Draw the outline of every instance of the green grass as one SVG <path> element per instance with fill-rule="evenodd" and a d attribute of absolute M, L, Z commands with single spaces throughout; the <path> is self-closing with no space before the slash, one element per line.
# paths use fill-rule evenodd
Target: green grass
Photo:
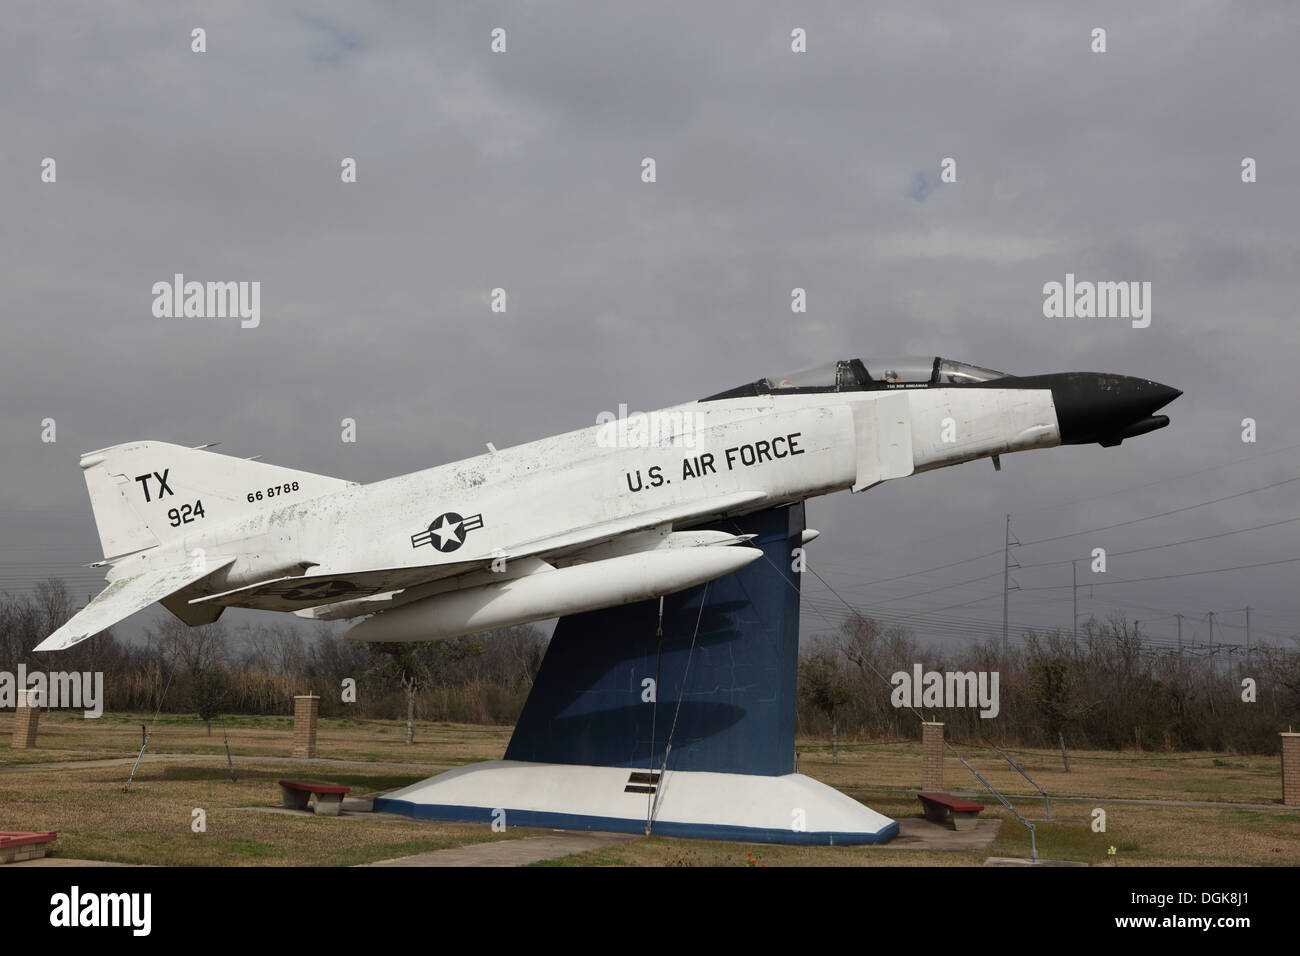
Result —
<path fill-rule="evenodd" d="M 1094 865 L 1109 859 L 1108 848 L 1113 845 L 1125 852 L 1139 849 L 1134 841 L 1120 840 L 1117 844 L 1115 836 L 1104 833 L 1094 833 L 1086 823 L 1035 822 L 1035 835 L 1039 859 L 1085 862 Z M 987 849 L 987 855 L 1029 859 L 1031 855 L 1031 842 L 1028 829 L 1011 815 L 1005 814 L 997 835 Z"/>
<path fill-rule="evenodd" d="M 633 866 L 627 859 L 622 846 L 611 846 L 596 849 L 553 859 L 537 861 L 527 864 L 527 866 L 538 867 L 609 866 Z"/>
<path fill-rule="evenodd" d="M 346 865 L 538 833 L 516 827 L 498 835 L 482 824 L 444 824 L 380 814 L 328 819 L 238 809 L 279 805 L 279 777 L 341 782 L 358 796 L 407 786 L 431 776 L 434 766 L 458 766 L 501 758 L 510 728 L 416 721 L 414 743 L 406 746 L 404 721 L 341 716 L 321 718 L 318 737 L 320 764 L 292 760 L 292 717 L 243 715 L 213 722 L 211 737 L 195 715 L 107 714 L 96 721 L 58 712 L 41 716 L 39 749 L 14 751 L 5 746 L 13 716 L 0 713 L 0 762 L 15 772 L 0 773 L 0 829 L 58 829 L 55 856 L 170 865 Z M 1300 865 L 1300 812 L 1281 807 L 1278 756 L 1230 753 L 1071 752 L 1071 773 L 1065 773 L 1056 751 L 1015 752 L 1016 759 L 1052 797 L 1056 816 L 1089 819 L 1094 806 L 1107 810 L 1108 833 L 1094 834 L 1088 824 L 1040 823 L 1037 833 L 1040 857 L 1109 865 Z M 981 794 L 985 817 L 1003 821 L 987 852 L 869 847 L 806 847 L 642 838 L 535 865 L 557 866 L 747 866 L 853 866 L 979 866 L 988 855 L 1028 858 L 1029 833 L 988 795 L 960 762 L 949 757 L 944 766 L 946 789 Z M 917 743 L 845 741 L 833 766 L 828 741 L 799 738 L 800 772 L 836 787 L 892 819 L 916 819 L 919 807 L 913 792 L 920 782 L 920 749 Z M 1044 805 L 1027 783 L 997 756 L 962 743 L 961 754 L 1026 815 L 1041 819 Z M 148 753 L 200 755 L 200 760 L 143 762 L 128 795 L 121 789 L 139 748 L 141 722 L 153 729 Z M 189 813 L 198 806 L 207 810 L 208 833 L 191 834 Z M 1206 804 L 1188 807 L 1121 804 L 1122 799 L 1158 799 Z M 228 775 L 223 737 L 228 732 L 238 781 Z M 82 769 L 58 769 L 48 763 L 94 761 Z M 1085 797 L 1087 802 L 1057 801 L 1066 796 Z M 106 758 L 121 758 L 116 766 L 99 765 Z M 1250 806 L 1210 807 L 1210 801 Z"/>

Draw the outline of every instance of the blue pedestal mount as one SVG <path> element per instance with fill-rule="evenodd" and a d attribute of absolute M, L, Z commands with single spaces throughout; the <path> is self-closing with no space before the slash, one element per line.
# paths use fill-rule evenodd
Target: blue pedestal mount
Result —
<path fill-rule="evenodd" d="M 570 616 L 560 620 L 503 760 L 460 767 L 375 800 L 375 810 L 437 820 L 503 822 L 513 825 L 644 833 L 672 836 L 798 844 L 861 844 L 887 841 L 898 832 L 898 824 L 834 789 L 793 771 L 799 616 L 799 575 L 792 571 L 792 551 L 801 545 L 804 524 L 802 503 L 708 526 L 737 534 L 752 534 L 766 557 L 731 575 L 663 599 L 662 636 L 659 600 Z"/>

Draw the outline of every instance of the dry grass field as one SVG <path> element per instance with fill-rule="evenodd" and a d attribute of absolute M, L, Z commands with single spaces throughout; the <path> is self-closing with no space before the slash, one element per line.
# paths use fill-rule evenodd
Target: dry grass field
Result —
<path fill-rule="evenodd" d="M 413 744 L 406 746 L 400 722 L 323 718 L 318 736 L 319 763 L 290 760 L 292 721 L 287 717 L 239 717 L 213 723 L 211 736 L 195 717 L 164 715 L 153 725 L 148 754 L 169 759 L 145 759 L 128 794 L 122 790 L 140 745 L 142 715 L 110 715 L 91 721 L 60 713 L 42 715 L 38 750 L 10 750 L 11 713 L 0 714 L 0 829 L 53 829 L 60 832 L 54 856 L 158 865 L 346 865 L 545 832 L 514 827 L 500 835 L 483 824 L 445 824 L 381 814 L 334 819 L 258 812 L 279 802 L 278 777 L 325 779 L 350 785 L 355 797 L 376 794 L 426 778 L 441 769 L 502 756 L 511 728 L 418 723 Z M 1279 758 L 1204 753 L 1072 752 L 1068 774 L 1058 753 L 1012 752 L 1023 768 L 1052 798 L 1052 822 L 1046 821 L 1044 802 L 1031 785 L 991 749 L 958 748 L 967 761 L 1036 825 L 1039 856 L 1106 866 L 1169 865 L 1295 865 L 1300 863 L 1300 808 L 1281 807 Z M 985 816 L 1003 820 L 994 842 L 981 852 L 915 850 L 886 847 L 790 847 L 649 837 L 538 865 L 737 866 L 799 865 L 844 866 L 982 865 L 988 856 L 1029 857 L 1028 831 L 950 754 L 945 765 L 945 786 L 956 792 L 984 793 Z M 837 764 L 822 741 L 800 740 L 800 771 L 846 791 L 894 819 L 916 818 L 921 757 L 919 743 L 852 743 L 841 747 Z M 1096 807 L 1106 811 L 1107 832 L 1094 833 L 1089 823 Z M 191 832 L 194 809 L 206 812 L 206 833 Z M 223 732 L 228 733 L 237 782 L 227 770 Z"/>

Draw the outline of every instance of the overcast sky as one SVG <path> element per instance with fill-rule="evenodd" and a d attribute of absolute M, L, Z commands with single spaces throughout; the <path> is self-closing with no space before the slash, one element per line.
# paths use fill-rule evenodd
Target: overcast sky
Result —
<path fill-rule="evenodd" d="M 1126 521 L 1300 476 L 1298 276 L 1300 9 L 1290 3 L 1012 4 L 916 3 L 390 4 L 8 4 L 0 44 L 0 301 L 4 322 L 0 383 L 0 587 L 21 591 L 50 572 L 97 591 L 99 545 L 77 460 L 81 452 L 133 439 L 222 444 L 221 451 L 367 482 L 594 423 L 601 410 L 660 408 L 784 370 L 838 358 L 934 353 L 1020 374 L 1081 370 L 1138 375 L 1182 388 L 1169 428 L 1110 449 L 1085 445 L 1007 457 L 999 474 L 985 461 L 810 502 L 811 564 L 855 603 L 896 613 L 964 604 L 919 629 L 935 635 L 1001 631 L 1001 553 L 922 575 L 910 573 L 1001 549 L 1005 513 L 1023 542 Z M 1028 567 L 1213 535 L 1300 516 L 1300 481 L 1163 518 L 1019 549 L 1011 624 L 1070 627 L 1070 564 Z M 1188 641 L 1208 636 L 1201 614 L 1217 611 L 1216 637 L 1238 642 L 1247 604 L 1257 639 L 1300 632 L 1299 562 L 1081 591 L 1080 612 L 1124 609 L 1171 642 L 1179 611 Z M 1300 522 L 1110 558 L 1106 575 L 1079 574 L 1090 584 L 1300 558 Z M 190 279 L 260 281 L 261 322 L 153 317 L 151 286 L 180 272 Z M 1152 283 L 1152 323 L 1043 317 L 1044 282 L 1085 279 Z M 808 313 L 791 313 L 791 288 L 807 289 Z M 508 313 L 489 311 L 491 288 L 507 290 Z M 342 418 L 357 419 L 358 443 L 340 442 Z M 357 160 L 357 183 L 340 182 L 343 158 Z M 1258 442 L 1241 442 L 1244 417 L 1257 419 Z M 641 182 L 642 158 L 656 159 L 657 183 Z M 192 28 L 205 28 L 207 53 L 191 52 Z M 955 158 L 957 182 L 939 181 L 943 158 Z M 56 419 L 57 442 L 41 443 L 42 419 Z M 1258 182 L 1242 183 L 1242 158 L 1256 160 Z M 807 53 L 791 52 L 793 29 L 807 31 Z M 1106 29 L 1106 53 L 1093 53 L 1092 28 Z M 56 160 L 57 182 L 40 181 L 44 158 Z M 506 30 L 506 53 L 489 49 L 495 27 Z M 823 626 L 806 605 L 806 630 Z"/>

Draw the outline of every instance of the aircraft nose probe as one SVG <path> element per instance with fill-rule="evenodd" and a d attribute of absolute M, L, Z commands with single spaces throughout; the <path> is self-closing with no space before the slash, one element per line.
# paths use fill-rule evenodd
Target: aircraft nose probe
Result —
<path fill-rule="evenodd" d="M 1107 447 L 1120 444 L 1123 440 L 1165 427 L 1169 422 L 1168 416 L 1154 413 L 1182 395 L 1180 390 L 1152 381 L 1128 376 L 1094 373 L 1062 373 L 1037 377 L 1051 390 L 1057 416 L 1062 444 L 1086 444 L 1095 442 Z"/>

